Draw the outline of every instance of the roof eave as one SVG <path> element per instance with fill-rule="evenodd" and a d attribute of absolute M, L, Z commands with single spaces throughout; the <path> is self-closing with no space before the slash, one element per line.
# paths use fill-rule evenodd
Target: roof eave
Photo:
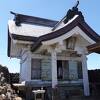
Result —
<path fill-rule="evenodd" d="M 15 40 L 27 41 L 31 42 L 35 42 L 37 39 L 37 37 L 29 36 L 19 35 L 15 34 L 11 34 L 12 38 Z"/>
<path fill-rule="evenodd" d="M 87 47 L 88 51 L 92 53 L 94 52 L 100 54 L 100 42 L 93 44 Z"/>
<path fill-rule="evenodd" d="M 36 42 L 35 46 L 33 45 L 32 49 L 33 53 L 35 49 L 36 50 L 42 43 L 40 42 L 50 40 L 58 37 L 64 34 L 72 29 L 76 26 L 80 27 L 90 38 L 96 42 L 98 42 L 100 40 L 100 36 L 94 31 L 92 30 L 86 22 L 82 20 L 80 16 L 78 16 L 75 20 L 66 26 L 62 28 L 47 34 L 39 37 Z"/>
<path fill-rule="evenodd" d="M 33 37 L 29 36 L 18 35 L 10 33 L 9 28 L 8 29 L 8 46 L 7 53 L 8 57 L 11 57 L 11 53 L 10 55 L 11 49 L 11 37 L 13 40 L 22 41 L 25 43 L 26 40 L 26 44 L 28 42 L 32 44 L 33 43 L 36 41 L 37 41 L 37 37 Z"/>

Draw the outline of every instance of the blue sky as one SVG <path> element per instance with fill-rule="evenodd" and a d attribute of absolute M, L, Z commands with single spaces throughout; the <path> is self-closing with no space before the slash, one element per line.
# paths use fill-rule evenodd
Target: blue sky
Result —
<path fill-rule="evenodd" d="M 8 19 L 14 18 L 12 17 L 14 16 L 10 14 L 10 11 L 14 11 L 14 12 L 28 15 L 41 17 L 55 20 L 59 20 L 66 14 L 68 9 L 70 8 L 75 4 L 76 0 L 0 0 L 0 64 L 4 66 L 7 66 L 10 72 L 19 72 L 20 67 L 19 62 L 19 60 L 15 59 L 11 59 L 7 57 L 7 25 Z M 99 35 L 100 33 L 100 1 L 90 0 L 80 0 L 80 3 L 79 8 L 82 12 L 85 18 L 85 20 Z M 88 69 L 95 69 L 100 68 L 100 55 L 93 53 L 95 54 L 90 54 L 88 57 Z"/>

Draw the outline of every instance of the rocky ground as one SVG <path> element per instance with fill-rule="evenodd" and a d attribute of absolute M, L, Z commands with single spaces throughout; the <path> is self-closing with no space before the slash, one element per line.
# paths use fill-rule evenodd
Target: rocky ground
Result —
<path fill-rule="evenodd" d="M 0 72 L 0 100 L 22 100 L 22 98 L 17 95 L 15 91 L 15 90 L 12 89 L 10 84 L 6 82 L 6 80 L 3 73 L 4 72 Z"/>

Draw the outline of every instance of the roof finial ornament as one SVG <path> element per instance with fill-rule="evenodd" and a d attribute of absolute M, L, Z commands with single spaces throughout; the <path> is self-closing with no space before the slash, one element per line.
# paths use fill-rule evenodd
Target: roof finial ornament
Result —
<path fill-rule="evenodd" d="M 74 7 L 77 8 L 79 4 L 79 0 L 77 0 L 77 1 Z"/>
<path fill-rule="evenodd" d="M 74 4 L 76 5 L 71 8 L 73 9 L 69 9 L 65 17 L 64 23 L 66 24 L 66 23 L 76 15 L 77 15 L 81 16 L 84 21 L 84 18 L 81 12 L 81 11 L 78 10 L 79 0 L 77 0 L 76 4 Z"/>
<path fill-rule="evenodd" d="M 21 26 L 20 21 L 19 14 L 15 13 L 11 11 L 9 12 L 14 15 L 15 15 L 15 18 L 14 18 L 16 26 Z"/>

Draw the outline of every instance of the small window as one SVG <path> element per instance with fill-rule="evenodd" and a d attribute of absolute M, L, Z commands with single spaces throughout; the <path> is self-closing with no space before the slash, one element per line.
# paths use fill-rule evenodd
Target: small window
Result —
<path fill-rule="evenodd" d="M 66 42 L 66 49 L 72 49 L 72 51 L 75 47 L 76 39 L 76 37 L 71 37 L 67 39 Z"/>
<path fill-rule="evenodd" d="M 31 78 L 34 79 L 40 79 L 41 77 L 41 60 L 39 59 L 32 59 L 31 62 L 32 63 L 31 66 L 32 66 L 31 69 Z"/>

